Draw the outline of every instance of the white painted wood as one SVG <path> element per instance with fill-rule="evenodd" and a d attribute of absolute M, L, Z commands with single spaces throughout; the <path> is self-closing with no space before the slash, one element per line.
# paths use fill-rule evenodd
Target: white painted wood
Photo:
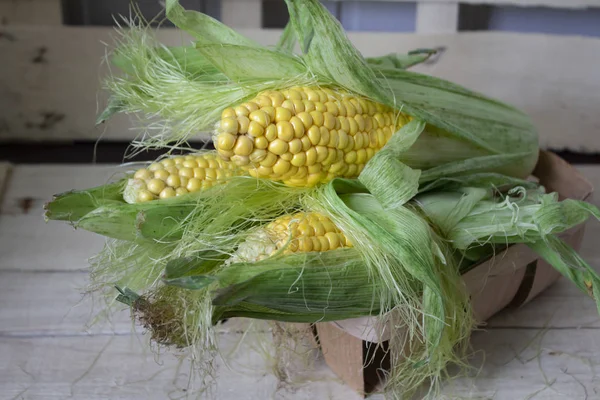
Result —
<path fill-rule="evenodd" d="M 20 165 L 12 169 L 10 184 L 6 191 L 2 209 L 4 214 L 17 215 L 30 213 L 24 209 L 23 199 L 31 199 L 29 208 L 32 214 L 36 213 L 40 215 L 44 203 L 51 200 L 53 195 L 72 190 L 89 188 L 101 185 L 118 178 L 126 171 L 133 168 L 129 166 L 80 164 L 63 164 L 37 165 Z"/>
<path fill-rule="evenodd" d="M 185 392 L 191 372 L 187 361 L 182 363 L 170 353 L 163 354 L 156 358 L 139 342 L 139 338 L 125 336 L 97 337 L 0 339 L 0 384 L 2 388 L 0 399 L 22 398 L 29 400 L 63 399 L 68 398 L 92 400 L 108 399 L 121 400 L 134 400 L 184 398 L 197 398 L 202 382 L 197 382 Z M 301 377 L 303 381 L 297 383 L 296 387 L 280 383 L 274 373 L 273 368 L 258 351 L 264 346 L 268 352 L 270 340 L 264 336 L 250 333 L 244 336 L 243 347 L 232 357 L 227 357 L 230 369 L 225 366 L 222 360 L 218 361 L 216 367 L 217 380 L 209 395 L 199 397 L 224 400 L 299 399 L 323 398 L 357 400 L 361 398 L 340 383 L 320 360 L 316 361 L 314 370 Z M 225 355 L 233 351 L 242 338 L 242 333 L 220 336 L 220 343 Z"/>
<path fill-rule="evenodd" d="M 236 29 L 241 28 L 253 28 L 258 29 L 262 27 L 262 0 L 221 0 L 221 21 L 225 24 Z"/>
<path fill-rule="evenodd" d="M 42 336 L 66 334 L 72 335 L 101 334 L 129 334 L 132 330 L 128 311 L 125 306 L 119 306 L 110 317 L 110 322 L 103 318 L 94 320 L 101 309 L 100 300 L 94 301 L 88 296 L 84 295 L 88 281 L 88 276 L 86 271 L 79 273 L 74 272 L 60 273 L 53 272 L 45 273 L 8 272 L 0 271 L 0 303 L 4 306 L 0 307 L 0 337 L 9 336 Z"/>
<path fill-rule="evenodd" d="M 469 398 L 503 400 L 526 399 L 536 398 L 554 400 L 595 398 L 600 388 L 595 377 L 595 368 L 600 358 L 600 342 L 598 338 L 597 330 L 537 330 L 507 329 L 475 333 L 472 337 L 472 345 L 476 355 L 471 360 L 471 365 L 476 368 L 482 366 L 480 370 L 473 371 L 475 379 L 462 378 L 448 384 L 445 389 L 456 398 Z"/>
<path fill-rule="evenodd" d="M 135 332 L 128 307 L 117 303 L 111 308 L 110 315 L 103 311 L 107 309 L 105 299 L 87 294 L 89 279 L 87 271 L 76 272 L 72 271 L 59 272 L 29 271 L 19 272 L 0 269 L 0 322 L 0 337 L 24 337 L 108 335 L 128 335 Z M 250 329 L 262 332 L 269 332 L 270 328 L 267 322 L 240 318 L 234 318 L 216 328 L 217 332 L 224 333 L 242 332 Z M 136 325 L 135 331 L 142 333 L 144 329 Z M 114 291 L 114 298 L 118 293 Z"/>
<path fill-rule="evenodd" d="M 157 361 L 140 343 L 137 338 L 127 336 L 93 337 L 21 338 L 0 338 L 0 384 L 3 388 L 0 399 L 22 398 L 32 400 L 55 398 L 100 399 L 162 399 L 186 395 L 180 390 L 186 388 L 190 370 L 185 362 L 178 370 L 178 360 L 169 353 L 162 354 Z M 545 332 L 526 330 L 507 329 L 473 334 L 473 346 L 479 357 L 472 361 L 473 366 L 480 367 L 482 353 L 486 354 L 485 361 L 476 379 L 465 378 L 456 380 L 443 389 L 447 395 L 504 400 L 523 399 L 541 390 L 540 398 L 552 400 L 565 399 L 584 399 L 587 391 L 589 399 L 593 399 L 598 389 L 594 366 L 600 362 L 598 331 L 580 330 L 549 330 Z M 273 349 L 267 336 L 247 334 L 242 347 L 228 360 L 233 370 L 225 368 L 222 361 L 217 362 L 217 378 L 212 397 L 224 400 L 251 399 L 360 399 L 358 395 L 338 382 L 320 359 L 315 362 L 312 372 L 305 372 L 294 385 L 279 384 L 271 366 L 253 348 Z M 240 333 L 220 336 L 221 345 L 225 354 L 233 350 L 241 337 Z M 368 398 L 380 400 L 382 396 L 376 395 Z"/>
<path fill-rule="evenodd" d="M 416 32 L 422 34 L 439 34 L 454 33 L 458 31 L 458 27 L 459 3 L 417 3 L 416 14 Z"/>
<path fill-rule="evenodd" d="M 539 131 L 542 145 L 575 150 L 600 151 L 600 137 L 597 133 L 600 126 L 600 73 L 600 39 L 566 36 L 502 33 L 464 33 L 448 35 L 350 33 L 349 37 L 367 57 L 394 52 L 405 52 L 415 48 L 444 46 L 446 50 L 436 63 L 419 66 L 415 70 L 445 78 L 515 105 L 531 115 Z M 106 139 L 131 140 L 139 131 L 132 130 L 133 123 L 127 116 L 119 116 L 105 126 L 94 128 L 96 112 L 105 102 L 105 95 L 100 89 L 100 79 L 107 71 L 100 63 L 106 49 L 101 42 L 110 42 L 111 29 L 97 28 L 38 28 L 14 27 L 5 29 L 19 41 L 0 40 L 0 52 L 11 55 L 6 62 L 0 63 L 0 140 L 15 138 L 31 140 L 68 139 L 95 139 L 101 136 Z M 265 44 L 275 44 L 280 31 L 262 30 L 242 30 L 245 34 Z M 159 36 L 167 44 L 187 43 L 188 38 L 175 31 L 164 29 Z M 37 48 L 48 48 L 45 54 L 46 63 L 32 63 Z M 51 124 L 44 124 L 43 120 L 49 112 Z M 579 62 L 581 54 L 586 54 L 586 62 Z"/>
<path fill-rule="evenodd" d="M 51 200 L 54 194 L 76 189 L 81 189 L 101 185 L 107 182 L 115 173 L 119 173 L 120 167 L 109 165 L 100 166 L 86 165 L 57 165 L 35 166 L 22 165 L 14 169 L 10 185 L 7 189 L 0 207 L 0 270 L 57 271 L 81 270 L 87 267 L 87 259 L 101 250 L 104 244 L 104 238 L 92 233 L 74 229 L 65 223 L 54 221 L 46 223 L 43 217 L 43 204 Z"/>
<path fill-rule="evenodd" d="M 88 267 L 88 258 L 99 252 L 103 248 L 105 239 L 99 235 L 81 230 L 76 230 L 66 223 L 57 221 L 45 222 L 41 210 L 37 209 L 29 215 L 9 215 L 5 214 L 0 216 L 0 270 L 23 271 L 68 271 L 81 270 Z"/>
<path fill-rule="evenodd" d="M 64 27 L 60 28 L 13 27 L 2 30 L 5 38 L 9 34 L 10 40 L 0 40 L 0 53 L 10 55 L 7 62 L 0 63 L 0 139 L 46 140 L 61 139 L 107 139 L 130 140 L 140 132 L 134 129 L 133 117 L 117 116 L 109 125 L 94 127 L 97 114 L 106 104 L 106 94 L 101 89 L 101 82 L 108 72 L 107 64 L 103 62 L 107 49 L 104 43 L 113 43 L 115 33 L 112 28 L 84 28 Z M 166 29 L 159 34 L 160 40 L 166 44 L 174 45 L 189 44 L 192 38 L 177 31 Z M 251 36 L 266 44 L 275 44 L 279 33 L 254 30 Z M 41 49 L 45 49 L 41 62 L 34 62 Z"/>
<path fill-rule="evenodd" d="M 61 0 L 0 0 L 0 17 L 1 25 L 15 25 L 24 24 L 47 25 L 62 25 L 62 13 Z"/>

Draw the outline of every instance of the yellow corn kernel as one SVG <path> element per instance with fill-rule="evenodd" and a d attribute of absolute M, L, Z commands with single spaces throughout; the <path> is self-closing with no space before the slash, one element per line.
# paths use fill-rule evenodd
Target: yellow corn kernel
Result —
<path fill-rule="evenodd" d="M 165 188 L 165 182 L 159 179 L 155 178 L 153 178 L 147 182 L 147 186 L 148 190 L 149 191 L 154 194 L 157 195 Z"/>
<path fill-rule="evenodd" d="M 175 189 L 174 189 L 171 187 L 166 187 L 166 188 L 162 190 L 159 196 L 161 199 L 165 199 L 175 197 L 176 195 Z"/>
<path fill-rule="evenodd" d="M 145 180 L 149 179 L 154 175 L 149 170 L 145 169 L 141 169 L 137 171 L 136 171 L 134 175 L 134 178 L 137 179 Z"/>
<path fill-rule="evenodd" d="M 278 123 L 277 122 L 276 128 L 277 126 L 277 137 L 282 140 L 287 142 L 291 141 L 294 137 L 295 133 L 294 132 L 294 126 L 288 121 L 283 121 Z"/>
<path fill-rule="evenodd" d="M 226 108 L 222 113 L 221 119 L 229 118 L 236 118 L 236 113 L 234 109 L 232 108 Z"/>
<path fill-rule="evenodd" d="M 295 154 L 299 153 L 302 149 L 302 144 L 301 140 L 296 138 L 289 142 L 289 147 L 288 149 L 290 153 Z"/>
<path fill-rule="evenodd" d="M 249 128 L 250 120 L 248 117 L 244 116 L 241 116 L 236 119 L 238 119 L 239 129 L 239 133 L 248 133 Z"/>
<path fill-rule="evenodd" d="M 268 146 L 269 142 L 266 136 L 262 137 L 260 137 L 255 139 L 254 146 L 258 149 L 266 149 Z"/>
<path fill-rule="evenodd" d="M 164 170 L 158 170 L 154 172 L 154 178 L 156 178 L 162 180 L 166 180 L 169 176 L 170 175 L 168 171 L 163 169 Z"/>
<path fill-rule="evenodd" d="M 237 119 L 236 119 L 228 117 L 222 119 L 220 128 L 223 132 L 232 133 L 237 133 L 238 131 L 239 125 Z"/>
<path fill-rule="evenodd" d="M 250 121 L 249 124 L 248 128 L 248 132 L 247 132 L 249 136 L 242 136 L 246 138 L 252 137 L 256 138 L 264 135 L 265 131 L 265 128 L 259 123 L 255 121 Z"/>
<path fill-rule="evenodd" d="M 236 155 L 248 156 L 252 151 L 254 147 L 254 142 L 247 136 L 242 136 L 237 140 L 233 150 Z"/>
<path fill-rule="evenodd" d="M 293 127 L 294 132 L 294 136 L 297 138 L 301 138 L 304 134 L 305 130 L 305 126 L 301 119 L 297 116 L 293 116 L 290 120 L 290 122 Z"/>
<path fill-rule="evenodd" d="M 263 127 L 269 126 L 271 119 L 269 116 L 265 111 L 261 110 L 257 110 L 252 112 L 249 114 L 249 119 L 259 124 Z"/>
<path fill-rule="evenodd" d="M 155 199 L 155 197 L 152 193 L 147 190 L 141 190 L 137 195 L 136 201 L 139 202 L 145 202 L 150 201 Z"/>
<path fill-rule="evenodd" d="M 269 144 L 268 151 L 277 156 L 281 156 L 287 152 L 289 146 L 287 141 L 278 138 Z"/>
<path fill-rule="evenodd" d="M 292 118 L 292 114 L 289 109 L 281 107 L 277 107 L 276 109 L 275 116 L 275 121 L 278 122 L 284 121 L 288 121 Z"/>

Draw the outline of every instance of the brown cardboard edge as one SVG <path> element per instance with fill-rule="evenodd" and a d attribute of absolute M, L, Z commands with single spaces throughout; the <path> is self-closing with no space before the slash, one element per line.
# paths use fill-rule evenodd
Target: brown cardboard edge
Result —
<path fill-rule="evenodd" d="M 333 324 L 327 323 L 317 323 L 316 328 L 321 350 L 326 363 L 336 375 L 342 379 L 344 383 L 360 394 L 366 394 L 366 390 L 363 351 L 364 341 L 354 336 L 347 333 Z"/>
<path fill-rule="evenodd" d="M 540 183 L 547 189 L 547 192 L 558 192 L 562 198 L 572 198 L 580 200 L 586 200 L 591 199 L 594 191 L 593 185 L 573 166 L 552 152 L 541 150 L 536 167 L 533 172 L 533 175 L 538 178 Z"/>

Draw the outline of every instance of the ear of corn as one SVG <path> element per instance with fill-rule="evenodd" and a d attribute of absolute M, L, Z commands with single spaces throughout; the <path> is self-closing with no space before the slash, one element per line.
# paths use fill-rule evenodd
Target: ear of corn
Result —
<path fill-rule="evenodd" d="M 160 199 L 167 199 L 208 189 L 217 184 L 223 183 L 233 176 L 240 175 L 241 171 L 234 165 L 221 159 L 213 153 L 207 152 L 202 154 L 171 157 L 152 164 L 146 168 L 138 169 L 129 180 L 123 194 L 124 200 L 129 203 L 145 202 Z"/>
<path fill-rule="evenodd" d="M 223 159 L 228 160 L 245 169 L 253 176 L 282 181 L 291 186 L 311 186 L 328 181 L 336 177 L 356 178 L 376 152 L 382 148 L 396 131 L 410 120 L 409 116 L 397 112 L 391 108 L 348 93 L 313 87 L 296 87 L 286 90 L 264 92 L 252 100 L 233 108 L 227 108 L 223 112 L 215 140 L 215 146 Z"/>

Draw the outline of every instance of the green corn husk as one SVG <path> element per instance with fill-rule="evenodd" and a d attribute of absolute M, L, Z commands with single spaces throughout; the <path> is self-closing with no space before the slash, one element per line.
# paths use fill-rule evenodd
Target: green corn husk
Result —
<path fill-rule="evenodd" d="M 461 364 L 475 322 L 460 274 L 511 243 L 525 243 L 600 304 L 600 277 L 556 235 L 600 213 L 591 205 L 570 199 L 562 202 L 535 183 L 524 180 L 532 171 L 538 156 L 537 135 L 528 118 L 519 110 L 440 79 L 405 70 L 433 55 L 433 50 L 364 59 L 347 39 L 339 23 L 315 0 L 286 0 L 292 18 L 275 48 L 262 47 L 206 15 L 183 9 L 176 0 L 166 0 L 167 18 L 194 38 L 192 46 L 168 47 L 160 45 L 144 25 L 133 24 L 122 36 L 111 60 L 125 75 L 112 75 L 106 83 L 112 99 L 97 121 L 102 123 L 116 113 L 142 113 L 146 126 L 136 145 L 141 148 L 177 146 L 200 131 L 212 129 L 223 109 L 256 96 L 260 91 L 306 85 L 319 85 L 348 90 L 387 105 L 414 117 L 369 162 L 358 179 L 337 179 L 316 188 L 296 188 L 249 177 L 235 177 L 210 189 L 166 200 L 130 205 L 123 200 L 124 180 L 86 190 L 63 193 L 46 206 L 46 219 L 67 221 L 77 227 L 112 238 L 92 263 L 92 289 L 114 297 L 119 287 L 118 300 L 129 305 L 157 343 L 195 349 L 194 359 L 207 361 L 201 368 L 209 371 L 217 347 L 212 326 L 224 318 L 239 317 L 311 323 L 365 316 L 384 316 L 393 323 L 391 346 L 410 350 L 402 355 L 395 350 L 386 390 L 391 396 L 407 398 L 426 381 L 433 397 L 449 363 Z M 273 219 L 300 211 L 315 211 L 329 216 L 354 244 L 354 248 L 292 255 L 278 255 L 252 263 L 235 261 L 236 250 Z"/>

